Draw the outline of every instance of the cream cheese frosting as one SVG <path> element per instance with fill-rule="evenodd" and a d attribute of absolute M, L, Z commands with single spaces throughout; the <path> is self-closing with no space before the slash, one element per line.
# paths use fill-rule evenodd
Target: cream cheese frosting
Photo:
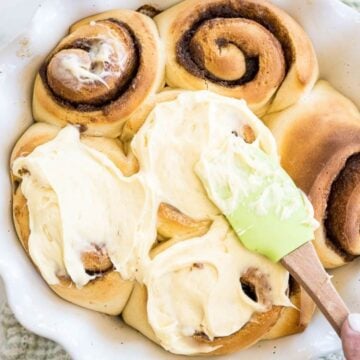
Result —
<path fill-rule="evenodd" d="M 277 162 L 276 144 L 269 130 L 247 107 L 244 101 L 228 98 L 205 91 L 193 92 L 185 91 L 174 100 L 157 104 L 129 145 L 139 162 L 140 170 L 137 174 L 127 177 L 103 154 L 81 143 L 78 130 L 72 126 L 61 130 L 55 139 L 38 147 L 29 156 L 17 158 L 13 165 L 13 172 L 22 178 L 21 188 L 28 202 L 30 225 L 29 251 L 32 258 L 49 284 L 58 283 L 58 277 L 67 273 L 78 286 L 83 286 L 95 277 L 86 273 L 81 260 L 81 253 L 96 248 L 105 248 L 116 270 L 126 279 L 135 279 L 146 285 L 148 295 L 147 312 L 149 323 L 161 345 L 171 352 L 182 354 L 206 353 L 215 350 L 213 346 L 196 341 L 192 335 L 203 332 L 209 339 L 230 335 L 241 329 L 254 313 L 268 310 L 269 305 L 292 306 L 286 294 L 289 276 L 283 267 L 245 249 L 241 244 L 220 211 L 209 198 L 203 185 L 194 170 L 204 154 L 213 149 L 220 149 L 231 134 L 242 135 L 247 125 L 253 133 L 255 146 Z M 157 209 L 161 202 L 167 203 L 194 219 L 213 221 L 210 230 L 203 236 L 177 242 L 151 258 L 149 252 L 156 239 Z M 240 279 L 249 268 L 261 273 L 268 283 L 267 303 L 252 300 L 242 289 Z"/>
<path fill-rule="evenodd" d="M 292 306 L 286 294 L 289 276 L 283 267 L 270 261 L 255 253 L 251 253 L 242 246 L 224 218 L 220 216 L 215 218 L 213 224 L 208 233 L 201 237 L 179 242 L 157 255 L 151 263 L 144 279 L 147 286 L 148 296 L 147 308 L 149 321 L 162 346 L 173 353 L 186 354 L 192 354 L 211 351 L 215 348 L 207 344 L 198 343 L 192 336 L 197 333 L 203 333 L 211 340 L 217 337 L 230 335 L 242 328 L 250 319 L 254 312 L 262 312 L 268 310 L 265 305 L 250 299 L 244 292 L 241 286 L 240 277 L 250 268 L 256 269 L 267 279 L 269 288 L 268 301 L 275 305 Z"/>
<path fill-rule="evenodd" d="M 131 145 L 143 171 L 147 173 L 148 178 L 161 200 L 174 206 L 186 214 L 196 219 L 202 219 L 209 216 L 219 214 L 219 210 L 214 206 L 207 196 L 202 184 L 194 171 L 194 167 L 199 160 L 202 153 L 208 148 L 217 148 L 232 131 L 242 135 L 244 125 L 249 125 L 254 132 L 260 147 L 273 156 L 276 156 L 276 144 L 270 132 L 265 126 L 247 107 L 245 101 L 228 98 L 205 91 L 181 93 L 176 100 L 158 104 L 148 117 L 146 121 L 134 138 Z"/>
<path fill-rule="evenodd" d="M 83 83 L 86 84 L 98 81 L 109 89 L 107 82 L 107 76 L 116 77 L 121 76 L 128 58 L 128 54 L 121 42 L 116 37 L 112 30 L 107 29 L 103 24 L 94 22 L 91 26 L 97 26 L 107 33 L 104 35 L 98 35 L 91 39 L 92 43 L 89 51 L 86 57 L 80 55 L 74 51 L 62 54 L 58 70 L 59 76 L 65 80 L 69 81 L 74 77 L 77 81 L 79 89 Z"/>
<path fill-rule="evenodd" d="M 55 284 L 59 283 L 58 276 L 68 274 L 77 286 L 82 287 L 96 276 L 89 275 L 84 268 L 81 258 L 84 253 L 104 248 L 115 268 L 126 280 L 134 277 L 138 257 L 148 252 L 156 230 L 153 224 L 155 220 L 149 217 L 154 213 L 151 194 L 139 176 L 125 177 L 115 165 L 103 154 L 80 142 L 79 131 L 74 127 L 68 126 L 59 132 L 55 139 L 37 147 L 30 155 L 17 158 L 12 166 L 14 174 L 22 177 L 21 189 L 27 200 L 30 227 L 29 250 L 31 257 L 48 283 Z M 147 247 L 144 252 L 141 247 Z"/>

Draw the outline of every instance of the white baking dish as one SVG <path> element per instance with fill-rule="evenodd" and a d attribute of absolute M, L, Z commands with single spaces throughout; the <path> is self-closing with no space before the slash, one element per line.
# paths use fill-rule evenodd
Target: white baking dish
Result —
<path fill-rule="evenodd" d="M 32 85 L 36 70 L 46 54 L 62 37 L 71 23 L 85 16 L 117 7 L 137 8 L 147 1 L 135 0 L 47 0 L 38 8 L 31 23 L 18 38 L 0 52 L 0 239 L 0 272 L 5 284 L 9 303 L 19 321 L 31 331 L 59 342 L 76 359 L 166 359 L 174 357 L 122 323 L 119 319 L 98 314 L 67 303 L 52 293 L 30 263 L 16 237 L 11 218 L 10 203 L 11 190 L 8 174 L 8 160 L 11 149 L 16 139 L 32 122 L 30 104 Z M 318 55 L 322 77 L 326 79 L 360 106 L 360 15 L 336 0 L 274 0 L 274 2 L 294 16 L 310 35 Z M 286 359 L 299 360 L 314 358 L 339 348 L 341 343 L 321 315 L 317 313 L 308 329 L 304 333 L 274 341 L 262 342 L 250 349 L 227 357 L 229 359 Z M 360 311 L 360 262 L 356 261 L 334 272 L 334 282 L 352 311 Z M 169 6 L 174 0 L 159 0 L 150 2 L 162 8 Z M 22 12 L 29 9 L 18 7 L 14 10 L 22 18 Z"/>

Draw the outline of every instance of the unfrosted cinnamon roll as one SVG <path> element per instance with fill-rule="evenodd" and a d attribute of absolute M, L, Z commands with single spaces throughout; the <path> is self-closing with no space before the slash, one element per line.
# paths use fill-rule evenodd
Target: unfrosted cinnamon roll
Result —
<path fill-rule="evenodd" d="M 124 156 L 117 140 L 83 136 L 79 137 L 79 131 L 73 127 L 67 127 L 60 131 L 57 127 L 42 123 L 37 123 L 29 128 L 18 141 L 11 156 L 11 173 L 13 188 L 13 214 L 16 231 L 25 250 L 45 280 L 58 295 L 71 302 L 87 308 L 108 314 L 115 315 L 121 312 L 132 290 L 135 276 L 137 249 L 136 239 L 141 240 L 141 236 L 137 235 L 136 229 L 148 210 L 146 203 L 147 193 L 141 181 L 135 175 L 128 177 L 137 171 L 138 167 L 136 160 Z"/>
<path fill-rule="evenodd" d="M 140 13 L 128 10 L 113 10 L 84 19 L 71 26 L 69 34 L 59 43 L 46 59 L 40 69 L 35 81 L 33 100 L 33 113 L 36 120 L 63 126 L 67 124 L 74 124 L 81 125 L 87 134 L 94 135 L 116 137 L 119 133 L 124 120 L 136 110 L 143 102 L 163 85 L 164 67 L 163 53 L 156 27 L 152 19 Z"/>
<path fill-rule="evenodd" d="M 302 94 L 311 88 L 316 80 L 318 72 L 317 60 L 311 42 L 300 26 L 287 14 L 269 2 L 262 0 L 186 0 L 166 10 L 155 17 L 167 53 L 166 72 L 166 81 L 170 86 L 188 89 L 208 89 L 223 95 L 245 99 L 250 107 L 257 113 L 280 110 L 296 102 Z"/>
<path fill-rule="evenodd" d="M 319 81 L 309 95 L 285 111 L 265 117 L 266 121 L 276 138 L 282 161 L 282 165 L 292 177 L 296 183 L 309 197 L 313 205 L 316 219 L 320 222 L 320 228 L 316 231 L 314 243 L 319 256 L 324 266 L 328 268 L 337 267 L 351 260 L 360 254 L 360 115 L 358 110 L 352 102 L 340 94 L 324 81 Z"/>

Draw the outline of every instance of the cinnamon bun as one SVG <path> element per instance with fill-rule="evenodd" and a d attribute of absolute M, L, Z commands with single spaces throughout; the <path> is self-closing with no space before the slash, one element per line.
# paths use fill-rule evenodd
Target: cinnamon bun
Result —
<path fill-rule="evenodd" d="M 276 138 L 284 169 L 290 174 L 296 183 L 309 197 L 313 205 L 316 219 L 320 222 L 321 226 L 315 233 L 314 245 L 324 266 L 328 268 L 337 267 L 351 260 L 360 254 L 360 236 L 359 232 L 360 218 L 360 113 L 354 104 L 335 90 L 326 81 L 319 81 L 309 95 L 290 108 L 282 112 L 265 117 L 266 121 Z"/>
<path fill-rule="evenodd" d="M 77 128 L 67 127 L 62 130 L 54 126 L 42 123 L 37 123 L 29 128 L 18 141 L 11 156 L 11 173 L 13 188 L 13 214 L 16 231 L 25 250 L 45 280 L 58 295 L 71 302 L 87 308 L 108 314 L 115 315 L 121 312 L 132 290 L 137 256 L 135 240 L 138 224 L 148 210 L 146 203 L 147 196 L 146 191 L 140 179 L 133 175 L 138 169 L 137 162 L 123 154 L 117 140 L 80 136 Z M 123 216 L 126 211 L 131 212 L 132 216 Z"/>
<path fill-rule="evenodd" d="M 35 81 L 33 99 L 33 113 L 35 120 L 42 121 L 62 126 L 69 124 L 81 125 L 87 134 L 92 135 L 115 137 L 119 134 L 124 120 L 128 117 L 153 94 L 163 85 L 164 69 L 163 52 L 156 27 L 152 19 L 135 11 L 127 10 L 114 10 L 83 19 L 71 26 L 69 33 L 46 58 L 40 69 Z"/>
<path fill-rule="evenodd" d="M 227 96 L 245 99 L 252 110 L 259 114 L 281 110 L 294 103 L 315 84 L 318 73 L 318 66 L 314 50 L 308 37 L 299 25 L 287 14 L 266 0 L 186 0 L 164 11 L 154 18 L 165 46 L 166 56 L 166 81 L 169 86 L 187 89 L 207 89 Z"/>

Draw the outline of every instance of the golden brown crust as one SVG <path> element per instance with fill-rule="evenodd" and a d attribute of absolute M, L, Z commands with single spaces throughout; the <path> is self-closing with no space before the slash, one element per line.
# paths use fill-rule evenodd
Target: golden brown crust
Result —
<path fill-rule="evenodd" d="M 157 225 L 157 229 L 158 235 L 160 235 L 162 239 L 168 239 L 172 238 L 181 239 L 186 239 L 204 235 L 209 229 L 211 224 L 211 220 L 195 220 L 189 217 L 182 213 L 176 208 L 171 205 L 165 203 L 161 203 L 158 210 Z"/>
<path fill-rule="evenodd" d="M 167 55 L 166 78 L 168 85 L 188 89 L 208 89 L 227 96 L 245 99 L 253 110 L 260 115 L 265 111 L 278 111 L 296 102 L 300 96 L 313 87 L 318 75 L 318 67 L 316 57 L 311 42 L 300 26 L 287 14 L 266 0 L 186 0 L 166 10 L 155 17 L 161 37 L 164 42 Z"/>
<path fill-rule="evenodd" d="M 315 304 L 302 287 L 294 280 L 290 279 L 289 288 L 290 286 L 289 295 L 290 299 L 294 307 L 287 307 L 283 308 L 280 316 L 277 322 L 265 336 L 262 340 L 269 340 L 290 335 L 304 331 L 311 320 L 316 307 Z"/>
<path fill-rule="evenodd" d="M 84 19 L 71 26 L 69 35 L 62 40 L 49 55 L 42 66 L 35 80 L 33 100 L 33 113 L 35 120 L 42 121 L 62 126 L 68 123 L 82 125 L 86 133 L 91 135 L 115 137 L 119 135 L 124 122 L 128 117 L 163 85 L 164 69 L 163 53 L 155 24 L 149 17 L 130 10 L 113 10 Z M 101 66 L 111 73 L 105 76 L 106 86 L 98 80 L 91 82 L 80 82 L 68 72 L 64 72 L 60 67 L 61 59 L 74 57 L 84 66 L 92 69 Z M 120 42 L 121 46 L 120 52 L 125 52 L 128 56 L 124 58 L 113 49 L 112 58 L 121 58 L 121 67 L 119 64 L 99 61 L 92 63 L 89 54 L 90 49 L 97 45 L 98 39 L 108 39 L 110 35 Z"/>
<path fill-rule="evenodd" d="M 109 264 L 107 256 L 100 256 L 103 252 L 94 250 L 94 253 L 89 253 L 85 254 L 84 265 L 88 271 L 96 273 L 100 270 L 99 277 L 93 280 L 82 288 L 78 288 L 67 278 L 61 278 L 59 284 L 50 286 L 59 296 L 75 304 L 97 311 L 112 315 L 116 315 L 120 313 L 129 297 L 133 287 L 133 283 L 129 281 L 124 281 L 118 273 L 112 270 L 112 265 Z M 30 154 L 36 147 L 49 141 L 54 138 L 60 129 L 52 125 L 41 123 L 36 123 L 29 128 L 20 138 L 16 144 L 11 156 L 10 169 L 14 160 L 18 157 Z M 13 218 L 17 234 L 25 250 L 29 257 L 28 241 L 30 233 L 29 222 L 29 215 L 25 197 L 21 192 L 20 179 L 18 179 L 11 173 L 13 189 Z M 95 148 L 109 156 L 110 159 L 114 156 L 114 139 L 104 139 L 100 142 L 101 146 L 96 147 L 99 143 L 100 138 L 93 139 L 89 137 L 83 137 L 82 141 L 86 138 L 87 145 L 95 144 Z M 123 159 L 116 165 L 123 164 L 126 171 L 137 166 L 131 164 L 131 160 L 125 162 L 125 155 L 116 157 Z M 109 146 L 109 155 L 107 153 L 107 142 Z M 119 147 L 117 152 L 122 153 Z M 104 270 L 104 274 L 100 273 Z"/>
<path fill-rule="evenodd" d="M 135 283 L 134 288 L 126 305 L 121 315 L 125 323 L 132 327 L 147 337 L 154 342 L 160 344 L 148 320 L 147 309 L 147 291 L 145 285 Z"/>
<path fill-rule="evenodd" d="M 354 104 L 336 91 L 326 81 L 319 81 L 309 96 L 285 111 L 265 117 L 277 141 L 283 166 L 302 190 L 308 195 L 314 207 L 315 217 L 320 223 L 320 228 L 316 231 L 314 245 L 324 266 L 330 268 L 340 266 L 353 258 L 354 253 L 359 254 L 359 216 L 357 200 L 359 195 L 359 178 L 357 172 L 358 166 L 347 161 L 360 152 L 360 115 Z M 338 220 L 332 224 L 341 225 L 341 231 L 346 239 L 336 238 L 336 234 L 330 232 L 330 228 L 326 223 L 327 218 Z M 337 186 L 333 186 L 344 170 L 347 182 L 340 181 Z M 334 200 L 337 205 L 328 207 L 334 202 L 329 203 L 329 199 Z M 345 244 L 351 244 L 351 251 Z M 345 213 L 346 221 L 341 221 Z M 349 170 L 354 178 L 350 179 Z M 329 217 L 328 211 L 333 212 Z"/>
<path fill-rule="evenodd" d="M 102 248 L 94 247 L 96 248 L 91 251 L 86 252 L 81 255 L 81 259 L 84 267 L 89 273 L 104 273 L 112 269 L 113 265 L 106 251 L 106 249 Z"/>
<path fill-rule="evenodd" d="M 50 286 L 55 293 L 64 299 L 72 303 L 88 309 L 103 313 L 110 315 L 119 315 L 125 306 L 133 289 L 133 282 L 123 280 L 118 272 L 113 271 L 109 271 L 89 283 L 81 289 L 77 288 L 69 279 L 61 279 L 60 284 Z"/>
<path fill-rule="evenodd" d="M 250 320 L 242 329 L 231 335 L 225 337 L 217 338 L 212 341 L 203 340 L 202 342 L 205 342 L 214 346 L 222 346 L 210 353 L 212 355 L 219 355 L 228 354 L 243 349 L 247 348 L 259 341 L 271 328 L 276 322 L 278 320 L 281 313 L 282 307 L 278 306 L 273 306 L 269 311 L 262 313 L 255 313 Z"/>

